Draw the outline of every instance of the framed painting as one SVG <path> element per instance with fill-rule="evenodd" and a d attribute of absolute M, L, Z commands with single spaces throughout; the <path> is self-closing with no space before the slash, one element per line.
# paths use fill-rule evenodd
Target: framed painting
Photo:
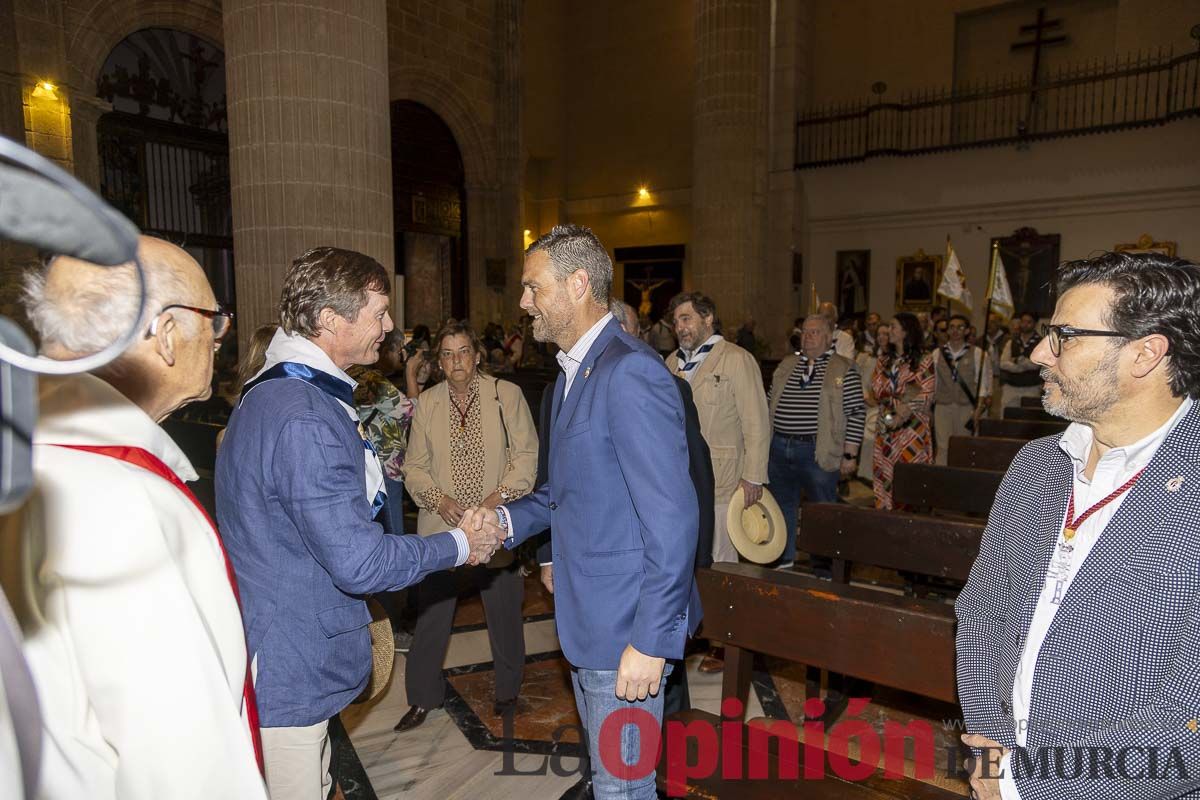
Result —
<path fill-rule="evenodd" d="M 848 250 L 836 252 L 836 277 L 837 297 L 836 302 L 840 319 L 865 316 L 869 298 L 870 250 Z"/>
<path fill-rule="evenodd" d="M 896 287 L 896 311 L 925 312 L 931 310 L 935 299 L 934 294 L 936 287 L 940 284 L 943 265 L 943 255 L 928 255 L 919 248 L 914 255 L 897 258 Z"/>
<path fill-rule="evenodd" d="M 1054 311 L 1053 279 L 1059 263 L 1061 235 L 1057 234 L 1040 234 L 1034 228 L 1019 228 L 1010 236 L 992 238 L 991 243 L 997 245 L 1012 294 L 1016 313 L 1028 310 L 1035 312 L 1043 319 L 1049 318 Z"/>
<path fill-rule="evenodd" d="M 1176 256 L 1177 243 L 1172 241 L 1157 241 L 1149 234 L 1142 234 L 1136 242 L 1115 245 L 1114 250 L 1118 252 L 1141 253 L 1155 253 L 1171 257 Z"/>

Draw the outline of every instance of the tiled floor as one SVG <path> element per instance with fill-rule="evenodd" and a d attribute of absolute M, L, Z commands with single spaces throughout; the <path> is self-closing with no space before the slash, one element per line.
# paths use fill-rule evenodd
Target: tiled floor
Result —
<path fill-rule="evenodd" d="M 491 715 L 491 657 L 485 629 L 470 629 L 475 624 L 473 604 L 467 601 L 455 624 L 469 629 L 454 633 L 446 662 L 451 689 L 445 710 L 434 711 L 421 727 L 399 735 L 391 729 L 408 708 L 404 691 L 404 655 L 398 653 L 392 680 L 383 694 L 372 704 L 352 707 L 341 716 L 379 799 L 440 800 L 475 798 L 526 800 L 555 799 L 576 781 L 577 760 L 572 754 L 576 737 L 569 730 L 562 735 L 563 748 L 550 748 L 553 730 L 577 722 L 565 664 L 559 655 L 553 619 L 537 619 L 525 624 L 528 660 L 520 710 L 511 735 L 519 743 L 507 753 L 501 751 L 505 734 L 500 721 Z M 798 719 L 806 694 L 802 667 L 772 661 L 767 679 L 761 672 L 749 700 L 747 719 L 766 716 L 764 702 L 773 716 Z M 939 754 L 953 739 L 935 723 L 956 714 L 953 708 L 879 690 L 864 716 L 879 730 L 886 719 L 903 724 L 918 715 L 933 721 Z M 705 675 L 697 671 L 701 655 L 688 659 L 689 686 L 694 707 L 718 714 L 721 697 L 721 674 Z M 535 585 L 529 585 L 526 613 L 547 611 Z M 966 791 L 963 782 L 940 775 L 931 782 L 956 791 Z M 850 755 L 857 758 L 857 746 L 851 745 Z"/>

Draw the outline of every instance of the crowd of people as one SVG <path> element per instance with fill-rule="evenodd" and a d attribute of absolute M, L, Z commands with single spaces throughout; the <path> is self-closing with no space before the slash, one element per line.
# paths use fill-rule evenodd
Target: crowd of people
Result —
<path fill-rule="evenodd" d="M 771 494 L 781 507 L 787 539 L 775 568 L 794 568 L 800 500 L 837 501 L 839 482 L 869 475 L 877 508 L 889 510 L 895 464 L 942 461 L 951 436 L 971 435 L 997 394 L 1005 407 L 1035 395 L 1074 424 L 1062 437 L 1025 448 L 1001 490 L 972 577 L 959 601 L 960 691 L 973 746 L 1019 750 L 1056 739 L 1020 722 L 1075 706 L 1120 719 L 1141 713 L 1167 723 L 1197 697 L 1187 660 L 1195 640 L 1196 549 L 1183 521 L 1195 503 L 1197 354 L 1200 268 L 1183 260 L 1112 254 L 1063 266 L 1054 325 L 1025 312 L 978 335 L 966 317 L 941 311 L 839 321 L 831 303 L 798 320 L 785 355 L 764 387 L 752 319 L 726 339 L 714 298 L 681 292 L 653 326 L 611 295 L 612 262 L 588 229 L 565 224 L 540 237 L 525 252 L 520 323 L 477 330 L 456 319 L 405 336 L 392 327 L 388 271 L 366 255 L 328 246 L 306 251 L 288 269 L 276 322 L 252 332 L 228 395 L 232 411 L 215 455 L 216 520 L 185 486 L 197 473 L 158 422 L 212 393 L 214 356 L 232 327 L 199 266 L 184 250 L 147 236 L 140 243 L 149 300 L 138 337 L 123 356 L 98 372 L 43 381 L 34 496 L 21 515 L 4 519 L 0 576 L 26 633 L 24 650 L 42 701 L 44 797 L 221 797 L 323 800 L 331 790 L 328 722 L 365 690 L 372 665 L 366 597 L 415 585 L 416 623 L 404 680 L 410 708 L 395 727 L 412 731 L 445 699 L 443 668 L 457 598 L 470 587 L 481 591 L 496 668 L 495 715 L 517 714 L 524 661 L 521 543 L 539 539 L 540 578 L 551 593 L 592 768 L 583 779 L 595 797 L 654 797 L 654 776 L 615 775 L 597 750 L 608 715 L 637 706 L 657 718 L 688 703 L 681 658 L 702 616 L 694 569 L 739 559 L 729 521 Z M 48 358 L 67 359 L 103 347 L 138 310 L 138 282 L 131 266 L 107 269 L 59 256 L 28 280 L 28 311 Z M 1141 573 L 1109 598 L 1080 563 L 1093 544 L 1101 559 L 1122 557 L 1098 535 L 1111 520 L 1123 542 L 1152 533 L 1134 513 L 1152 514 L 1173 533 L 1168 561 L 1139 561 Z M 535 356 L 558 364 L 535 419 L 519 386 L 499 376 L 526 367 Z M 1094 659 L 1131 692 L 1088 695 L 1072 668 Z M 1045 463 L 1071 494 L 1064 528 L 1033 478 Z M 1129 493 L 1126 516 L 1088 515 L 1126 492 L 1146 471 L 1168 494 Z M 1002 785 L 976 775 L 980 797 L 1047 796 L 1019 776 Z M 1094 612 L 1061 619 L 1080 592 L 1063 596 L 1075 575 L 1102 591 Z M 621 728 L 621 752 L 637 753 L 639 728 Z M 405 530 L 403 494 L 417 506 L 416 531 Z M 1154 612 L 1154 631 L 1138 624 L 1141 602 Z M 701 669 L 720 669 L 720 653 L 712 651 Z M 1033 520 L 1047 517 L 1045 548 Z"/>

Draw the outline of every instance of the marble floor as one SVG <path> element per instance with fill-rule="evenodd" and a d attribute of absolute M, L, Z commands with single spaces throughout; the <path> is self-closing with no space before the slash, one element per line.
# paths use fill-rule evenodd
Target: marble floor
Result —
<path fill-rule="evenodd" d="M 565 663 L 562 659 L 550 611 L 553 602 L 531 577 L 527 582 L 525 638 L 528 656 L 520 708 L 511 733 L 504 732 L 501 721 L 491 715 L 491 653 L 477 600 L 463 600 L 445 663 L 449 686 L 445 708 L 432 712 L 422 727 L 402 734 L 391 730 L 408 708 L 404 687 L 405 655 L 398 652 L 391 682 L 376 701 L 347 709 L 341 717 L 376 797 L 439 800 L 482 798 L 501 800 L 554 800 L 577 781 L 577 737 L 568 730 L 555 745 L 549 732 L 577 722 Z M 756 675 L 746 718 L 800 719 L 806 694 L 813 690 L 801 666 L 767 661 Z M 934 723 L 939 754 L 953 742 L 953 731 L 942 729 L 937 721 L 955 717 L 957 709 L 878 689 L 864 717 L 879 731 L 888 719 L 903 724 L 917 717 Z M 686 661 L 693 707 L 718 714 L 721 694 L 721 674 L 701 674 L 697 668 L 703 655 L 695 654 Z M 929 782 L 965 794 L 964 782 L 941 773 Z M 864 575 L 855 579 L 885 591 L 892 590 Z M 848 755 L 857 759 L 858 749 L 852 744 Z"/>

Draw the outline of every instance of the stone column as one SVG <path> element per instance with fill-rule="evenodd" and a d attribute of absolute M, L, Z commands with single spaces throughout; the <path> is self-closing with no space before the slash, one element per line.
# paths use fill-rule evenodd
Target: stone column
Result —
<path fill-rule="evenodd" d="M 313 246 L 335 246 L 356 250 L 377 259 L 391 274 L 394 262 L 386 9 L 384 0 L 227 0 L 223 3 L 239 341 L 243 348 L 256 326 L 278 318 L 277 306 L 285 272 L 294 258 Z"/>
<path fill-rule="evenodd" d="M 112 109 L 111 103 L 82 92 L 72 92 L 70 108 L 71 119 L 72 149 L 76 177 L 83 183 L 98 193 L 100 185 L 100 162 L 97 127 L 100 117 Z"/>
<path fill-rule="evenodd" d="M 692 203 L 692 241 L 684 283 L 713 297 L 728 331 L 734 328 L 748 315 L 752 315 L 757 301 L 762 297 L 766 270 L 768 125 L 771 24 L 771 4 L 762 0 L 694 0 L 696 61 L 694 100 L 694 152 Z"/>
<path fill-rule="evenodd" d="M 467 185 L 467 221 L 469 242 L 469 317 L 479 331 L 488 322 L 516 319 L 521 313 L 519 306 L 522 263 L 522 227 L 520 214 L 521 158 L 520 106 L 521 102 L 520 61 L 520 0 L 494 0 L 493 47 L 495 127 L 496 180 L 493 186 L 476 181 Z M 488 288 L 486 284 L 486 259 L 504 259 L 506 266 L 506 283 L 503 289 Z"/>

